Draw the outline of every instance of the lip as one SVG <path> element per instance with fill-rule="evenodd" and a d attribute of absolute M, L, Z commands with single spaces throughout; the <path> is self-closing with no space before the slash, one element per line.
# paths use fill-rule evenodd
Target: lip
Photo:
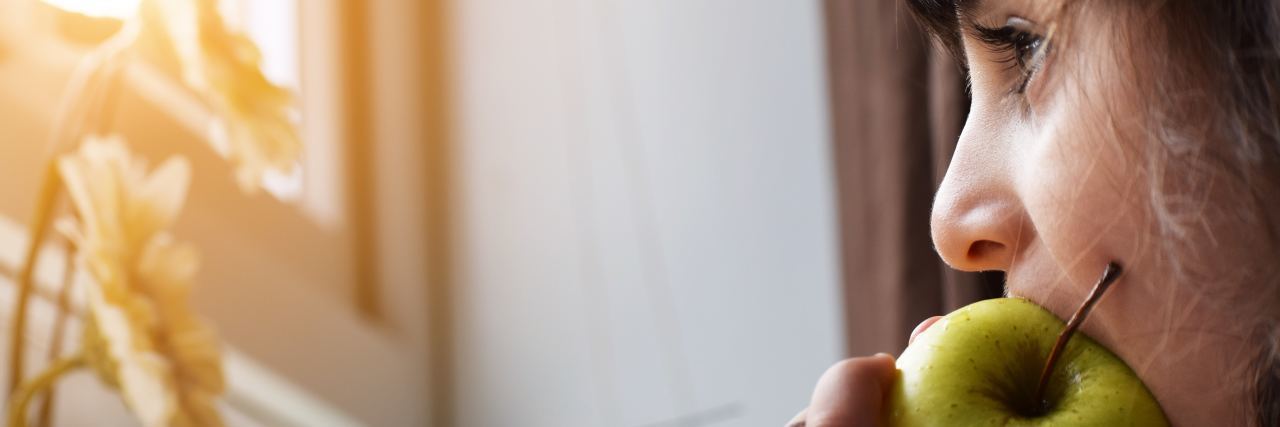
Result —
<path fill-rule="evenodd" d="M 1080 287 L 1082 292 L 1076 292 L 1077 286 L 1068 279 L 1060 280 L 1045 279 L 1031 280 L 1024 280 L 1024 276 L 1014 274 L 1012 270 L 1006 272 L 1005 293 L 1007 297 L 1026 299 L 1046 309 L 1064 321 L 1068 319 L 1080 302 L 1085 300 L 1087 289 Z"/>

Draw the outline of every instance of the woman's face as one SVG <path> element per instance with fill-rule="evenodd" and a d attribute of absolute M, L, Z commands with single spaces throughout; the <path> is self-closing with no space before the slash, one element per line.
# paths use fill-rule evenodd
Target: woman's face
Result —
<path fill-rule="evenodd" d="M 1151 204 L 1155 189 L 1180 195 L 1173 214 L 1216 203 L 1226 180 L 1211 172 L 1191 180 L 1173 165 L 1163 165 L 1153 153 L 1144 115 L 1152 112 L 1143 82 L 1155 78 L 1158 70 L 1143 68 L 1166 54 L 1149 31 L 1139 35 L 1133 23 L 1141 14 L 1115 10 L 1074 10 L 1057 30 L 1070 35 L 1069 45 L 1042 40 L 1049 31 L 1043 2 L 1027 0 L 964 1 L 971 9 L 962 14 L 963 44 L 972 84 L 972 111 L 934 205 L 932 232 L 937 251 L 955 268 L 972 271 L 1005 270 L 1009 294 L 1029 298 L 1065 319 L 1081 304 L 1109 261 L 1119 261 L 1126 270 L 1082 328 L 1125 360 L 1151 389 L 1173 422 L 1179 425 L 1247 425 L 1249 369 L 1257 352 L 1224 296 L 1237 293 L 1243 283 L 1226 279 L 1193 284 L 1172 267 L 1194 262 L 1201 277 L 1234 277 L 1225 266 L 1250 265 L 1267 253 L 1253 228 L 1209 215 L 1194 216 L 1181 231 L 1184 251 L 1167 252 L 1168 235 Z"/>

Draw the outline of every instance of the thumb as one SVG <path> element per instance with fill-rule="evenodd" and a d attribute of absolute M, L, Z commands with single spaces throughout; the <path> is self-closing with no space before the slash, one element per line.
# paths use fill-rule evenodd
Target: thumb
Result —
<path fill-rule="evenodd" d="M 806 415 L 805 427 L 866 427 L 879 425 L 885 397 L 898 373 L 892 356 L 882 353 L 874 356 L 848 359 L 838 363 L 827 370 L 819 380 Z"/>

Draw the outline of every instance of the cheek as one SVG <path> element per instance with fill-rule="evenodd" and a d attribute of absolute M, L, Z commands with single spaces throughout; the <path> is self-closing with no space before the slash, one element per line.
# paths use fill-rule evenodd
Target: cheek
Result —
<path fill-rule="evenodd" d="M 1010 293 L 1030 298 L 1066 319 L 1083 300 L 1109 261 L 1119 261 L 1127 269 L 1121 283 L 1152 283 L 1144 275 L 1153 259 L 1145 179 L 1125 141 L 1117 136 L 1103 134 L 1095 124 L 1103 113 L 1086 105 L 1064 103 L 1060 110 L 1071 114 L 1043 115 L 1039 132 L 1025 134 L 1017 154 L 1016 188 L 1036 233 L 1032 246 L 1025 249 L 1023 262 L 1016 263 L 1009 280 Z M 1147 286 L 1118 286 L 1107 295 L 1113 307 L 1143 300 L 1158 291 Z M 1101 307 L 1095 318 L 1108 317 Z M 1102 330 L 1093 330 L 1090 335 L 1107 334 Z M 1114 323 L 1101 321 L 1092 324 Z"/>

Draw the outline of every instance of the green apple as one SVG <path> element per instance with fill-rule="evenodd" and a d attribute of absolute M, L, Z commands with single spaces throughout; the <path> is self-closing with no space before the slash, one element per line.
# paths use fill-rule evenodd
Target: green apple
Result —
<path fill-rule="evenodd" d="M 1168 422 L 1158 403 L 1137 376 L 1122 360 L 1084 334 L 1075 334 L 1064 350 L 1045 389 L 1043 403 L 1034 397 L 1046 360 L 1065 324 L 1051 313 L 1028 300 L 1017 298 L 1001 298 L 978 302 L 951 313 L 920 334 L 896 362 L 900 373 L 889 396 L 884 417 L 890 426 L 1165 426 Z"/>

